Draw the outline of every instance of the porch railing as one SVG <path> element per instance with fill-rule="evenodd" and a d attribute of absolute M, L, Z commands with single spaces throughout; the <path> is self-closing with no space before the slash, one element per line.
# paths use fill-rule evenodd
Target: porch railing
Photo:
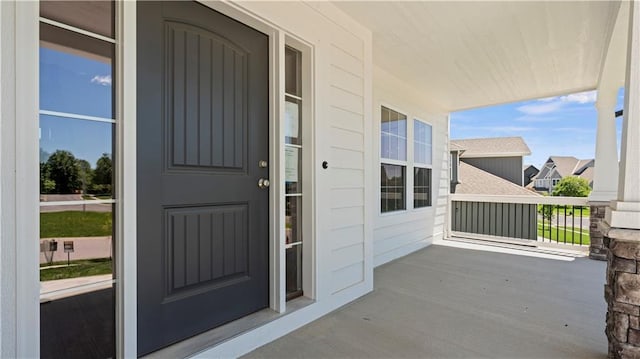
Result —
<path fill-rule="evenodd" d="M 463 194 L 451 194 L 451 228 L 452 234 L 472 234 L 486 236 L 577 245 L 586 245 L 590 244 L 589 229 L 589 208 L 587 198 L 567 197 L 475 195 Z"/>

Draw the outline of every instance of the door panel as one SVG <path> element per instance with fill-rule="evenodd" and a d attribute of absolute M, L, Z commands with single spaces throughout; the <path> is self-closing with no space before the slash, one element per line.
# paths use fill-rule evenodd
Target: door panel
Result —
<path fill-rule="evenodd" d="M 145 354 L 254 312 L 268 306 L 268 253 L 269 213 L 268 190 L 257 187 L 258 179 L 268 177 L 268 168 L 259 168 L 259 161 L 268 159 L 268 39 L 266 35 L 197 3 L 189 2 L 138 2 L 137 124 L 138 228 L 138 346 L 140 354 Z"/>

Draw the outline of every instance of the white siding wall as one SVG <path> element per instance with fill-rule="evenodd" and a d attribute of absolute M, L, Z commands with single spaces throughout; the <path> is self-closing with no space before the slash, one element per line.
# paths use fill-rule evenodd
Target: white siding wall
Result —
<path fill-rule="evenodd" d="M 375 167 L 374 176 L 371 180 L 374 191 L 374 242 L 373 247 L 375 267 L 424 247 L 432 243 L 434 239 L 441 239 L 445 230 L 448 192 L 449 188 L 448 115 L 436 105 L 431 103 L 428 98 L 378 67 L 374 67 L 373 135 L 374 139 L 374 157 L 372 162 Z M 407 210 L 381 214 L 380 209 L 380 148 L 380 108 L 383 104 L 408 115 L 407 122 L 413 122 L 414 117 L 432 124 L 433 161 L 432 176 L 432 207 L 412 209 L 412 197 L 407 197 Z M 412 147 L 413 133 L 408 131 L 408 154 Z M 410 166 L 407 172 L 407 180 L 414 175 Z M 409 188 L 409 194 L 414 190 Z M 407 123 L 408 128 L 413 127 Z"/>

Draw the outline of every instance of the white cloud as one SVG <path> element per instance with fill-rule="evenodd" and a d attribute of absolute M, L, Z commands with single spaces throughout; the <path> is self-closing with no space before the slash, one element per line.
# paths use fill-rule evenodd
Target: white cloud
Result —
<path fill-rule="evenodd" d="M 102 76 L 98 75 L 96 75 L 91 79 L 91 83 L 100 84 L 98 85 L 107 86 L 111 86 L 112 82 L 112 80 L 111 75 L 106 75 Z"/>
<path fill-rule="evenodd" d="M 551 102 L 544 102 L 540 104 L 530 104 L 521 106 L 517 108 L 517 110 L 527 115 L 537 115 L 550 113 L 559 110 L 562 106 L 562 101 L 553 101 Z"/>
<path fill-rule="evenodd" d="M 560 97 L 560 100 L 564 102 L 584 104 L 589 103 L 594 103 L 597 98 L 597 90 L 592 90 L 594 91 L 590 91 L 572 94 Z"/>
<path fill-rule="evenodd" d="M 597 98 L 597 91 L 589 91 L 561 96 L 538 99 L 537 102 L 518 107 L 517 110 L 527 115 L 533 116 L 551 113 L 559 110 L 564 107 L 565 104 L 583 104 L 594 103 Z"/>

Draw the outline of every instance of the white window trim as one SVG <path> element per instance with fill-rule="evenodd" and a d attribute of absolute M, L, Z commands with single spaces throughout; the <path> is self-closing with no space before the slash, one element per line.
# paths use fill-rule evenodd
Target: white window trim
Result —
<path fill-rule="evenodd" d="M 413 146 L 412 141 L 409 141 L 411 131 L 409 128 L 410 116 L 408 112 L 388 103 L 380 102 L 377 107 L 377 111 L 376 115 L 377 123 L 376 130 L 377 128 L 377 151 L 378 165 L 376 171 L 377 171 L 376 192 L 378 215 L 382 217 L 399 215 L 407 213 L 410 209 L 409 204 L 409 166 L 410 151 L 413 151 Z M 382 158 L 381 139 L 382 130 L 381 126 L 382 120 L 381 116 L 382 106 L 386 108 L 404 115 L 407 117 L 406 134 L 406 142 L 407 140 L 406 152 L 407 160 L 404 161 Z M 382 173 L 381 172 L 381 164 L 386 164 L 404 166 L 405 168 L 405 187 L 404 191 L 405 201 L 405 209 L 387 212 L 382 212 L 381 201 L 381 188 L 380 181 Z M 414 182 L 411 178 L 411 184 Z"/>
<path fill-rule="evenodd" d="M 411 111 L 405 111 L 384 101 L 380 101 L 377 105 L 375 118 L 376 124 L 377 161 L 376 195 L 378 216 L 383 217 L 407 214 L 413 212 L 431 211 L 434 207 L 434 170 L 433 166 L 434 158 L 434 131 L 435 127 L 433 123 L 411 113 Z M 402 161 L 382 158 L 381 143 L 381 136 L 382 132 L 381 125 L 381 118 L 382 106 L 407 116 L 407 161 Z M 400 165 L 405 167 L 405 209 L 389 212 L 382 212 L 381 203 L 381 188 L 380 184 L 382 164 Z M 431 164 L 417 163 L 414 162 L 415 153 L 414 152 L 414 120 L 419 121 L 431 127 Z M 431 169 L 431 205 L 429 206 L 415 208 L 413 203 L 414 199 L 414 175 L 413 171 L 415 167 Z"/>

